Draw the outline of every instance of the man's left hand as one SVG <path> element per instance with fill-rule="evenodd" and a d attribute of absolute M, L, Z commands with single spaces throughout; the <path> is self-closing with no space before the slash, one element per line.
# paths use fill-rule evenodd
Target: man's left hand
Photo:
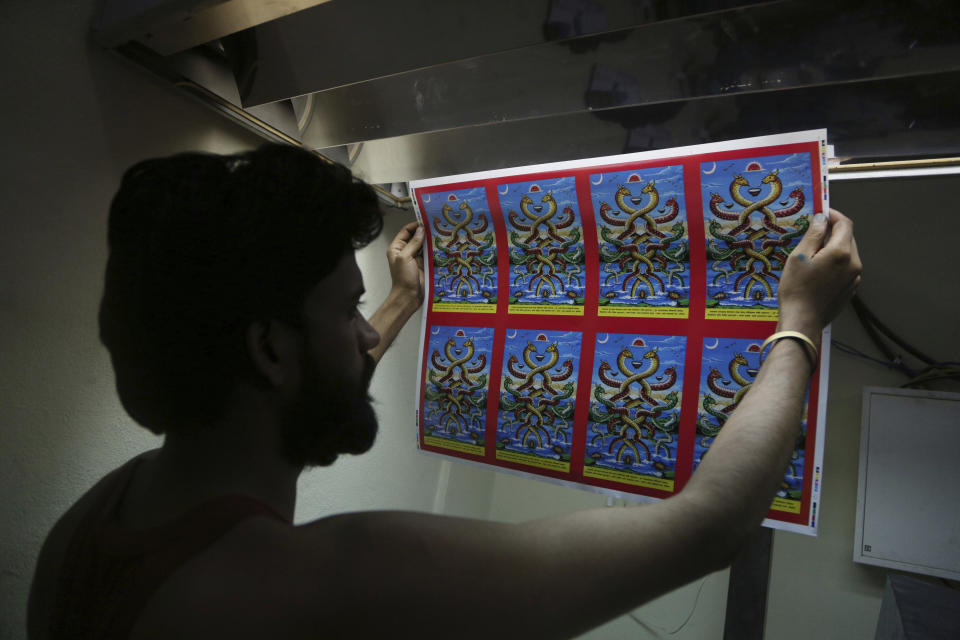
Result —
<path fill-rule="evenodd" d="M 423 244 L 424 232 L 423 227 L 415 221 L 407 224 L 398 233 L 387 248 L 387 257 L 392 280 L 392 293 L 406 297 L 415 302 L 414 310 L 421 304 L 424 290 L 424 270 L 421 249 Z"/>

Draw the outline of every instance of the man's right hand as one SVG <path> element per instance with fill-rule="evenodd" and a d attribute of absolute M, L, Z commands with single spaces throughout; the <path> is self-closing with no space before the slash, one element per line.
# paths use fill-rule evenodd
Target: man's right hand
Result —
<path fill-rule="evenodd" d="M 788 258 L 779 287 L 780 318 L 779 329 L 800 331 L 815 341 L 819 341 L 820 332 L 839 312 L 852 295 L 860 281 L 862 267 L 853 233 L 853 222 L 838 211 L 831 209 L 829 218 L 821 214 L 814 216 L 813 222 L 807 232 Z"/>

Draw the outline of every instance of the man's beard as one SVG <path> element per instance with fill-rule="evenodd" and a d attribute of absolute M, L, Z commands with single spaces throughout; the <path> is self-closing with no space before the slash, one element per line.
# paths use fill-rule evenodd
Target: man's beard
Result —
<path fill-rule="evenodd" d="M 376 363 L 369 354 L 365 354 L 363 376 L 357 386 L 334 373 L 325 379 L 315 358 L 305 354 L 302 365 L 303 379 L 299 397 L 284 413 L 281 419 L 283 454 L 287 461 L 298 466 L 327 466 L 333 463 L 341 453 L 359 454 L 368 451 L 374 443 L 378 428 L 377 418 L 368 391 Z"/>

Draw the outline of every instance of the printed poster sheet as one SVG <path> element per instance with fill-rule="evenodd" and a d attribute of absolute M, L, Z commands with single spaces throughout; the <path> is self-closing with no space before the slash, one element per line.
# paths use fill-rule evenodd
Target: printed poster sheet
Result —
<path fill-rule="evenodd" d="M 669 497 L 683 488 L 757 375 L 760 343 L 777 328 L 777 287 L 785 261 L 817 213 L 828 210 L 825 129 L 641 153 L 491 171 L 411 182 L 411 195 L 426 232 L 424 249 L 427 289 L 416 397 L 418 441 L 421 450 L 617 495 L 651 501 Z M 815 535 L 822 456 L 829 340 L 824 338 L 820 369 L 812 378 L 793 456 L 765 522 L 767 526 Z"/>

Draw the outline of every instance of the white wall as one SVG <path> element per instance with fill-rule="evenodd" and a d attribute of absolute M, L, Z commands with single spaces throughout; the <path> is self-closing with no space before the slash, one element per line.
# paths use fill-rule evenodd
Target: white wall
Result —
<path fill-rule="evenodd" d="M 170 87 L 88 43 L 87 28 L 93 16 L 93 2 L 47 3 L 8 0 L 0 11 L 0 44 L 5 64 L 0 249 L 0 459 L 0 639 L 23 637 L 26 594 L 39 546 L 58 515 L 105 472 L 159 441 L 127 419 L 115 395 L 108 356 L 97 340 L 96 316 L 106 255 L 106 212 L 123 170 L 138 159 L 192 149 L 230 152 L 260 143 L 258 139 L 180 95 Z M 442 511 L 457 515 L 516 520 L 605 504 L 604 497 L 423 456 L 414 451 L 411 420 L 418 321 L 408 326 L 379 368 L 372 387 L 382 418 L 381 437 L 372 453 L 302 476 L 297 521 L 345 510 L 394 508 Z M 897 382 L 881 370 L 836 354 L 832 368 L 821 531 L 819 538 L 777 533 L 767 628 L 769 638 L 871 638 L 875 624 L 884 572 L 852 563 L 860 387 Z M 889 323 L 945 359 L 957 359 L 957 283 L 949 256 L 960 221 L 946 206 L 957 179 L 921 179 L 908 182 L 835 186 L 834 204 L 856 217 L 866 266 L 863 294 Z M 658 638 L 694 614 L 676 638 L 720 638 L 726 594 L 726 571 L 706 578 L 695 608 L 699 581 L 637 611 L 641 624 L 624 617 L 590 634 L 590 638 Z M 389 217 L 385 236 L 359 256 L 373 305 L 389 287 L 382 256 L 386 241 L 408 218 L 398 213 Z M 866 340 L 847 314 L 836 323 L 835 336 L 867 349 Z M 934 231 L 888 236 L 916 216 L 921 226 L 932 211 L 938 216 Z M 905 271 L 905 255 L 918 266 Z"/>
<path fill-rule="evenodd" d="M 26 596 L 39 546 L 58 515 L 103 473 L 159 441 L 127 419 L 117 400 L 107 353 L 98 343 L 96 319 L 106 255 L 106 214 L 123 170 L 138 159 L 194 148 L 231 152 L 256 143 L 257 139 L 88 43 L 86 27 L 93 17 L 93 2 L 43 3 L 21 1 L 3 3 L 0 34 L 4 67 L 3 132 L 0 256 L 0 364 L 0 612 L 0 638 L 23 637 Z"/>
<path fill-rule="evenodd" d="M 24 637 L 26 599 L 36 556 L 48 529 L 69 505 L 106 472 L 160 441 L 126 417 L 117 399 L 107 351 L 98 343 L 96 318 L 106 257 L 107 208 L 124 169 L 140 159 L 188 150 L 231 152 L 257 145 L 262 140 L 189 99 L 171 87 L 88 42 L 87 28 L 94 16 L 94 1 L 45 3 L 22 1 L 5 2 L 0 12 L 0 45 L 4 63 L 2 185 L 0 196 L 0 386 L 0 639 Z M 383 435 L 371 455 L 339 462 L 333 469 L 310 472 L 303 476 L 297 518 L 302 520 L 350 509 L 386 508 L 433 509 L 441 461 L 415 453 L 411 425 L 413 386 L 409 363 L 416 351 L 418 322 L 404 332 L 375 375 L 373 392 L 380 402 Z M 462 515 L 486 515 L 492 472 L 455 472 L 448 492 Z M 373 304 L 385 295 L 389 279 L 383 256 L 385 238 L 359 256 Z M 412 214 L 396 213 L 388 217 L 386 237 L 396 231 Z"/>

